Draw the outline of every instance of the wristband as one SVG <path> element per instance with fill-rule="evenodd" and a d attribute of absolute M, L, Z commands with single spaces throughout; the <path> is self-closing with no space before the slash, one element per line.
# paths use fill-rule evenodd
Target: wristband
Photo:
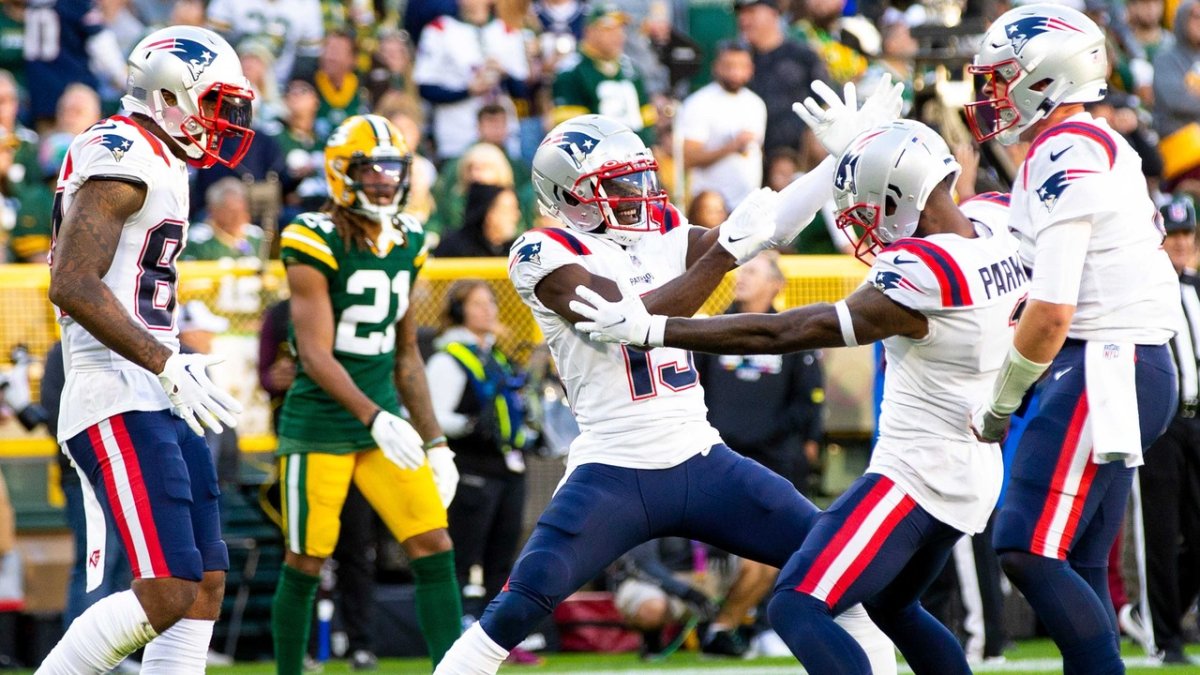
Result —
<path fill-rule="evenodd" d="M 382 414 L 384 411 L 381 407 L 374 412 L 366 426 L 370 429 L 373 428 L 374 424 L 381 413 Z"/>
<path fill-rule="evenodd" d="M 647 346 L 654 347 L 663 347 L 664 345 L 666 322 L 668 317 L 661 315 L 651 315 L 649 328 L 647 338 Z"/>
<path fill-rule="evenodd" d="M 856 339 L 853 326 L 851 313 L 845 300 L 843 299 L 835 303 L 834 307 L 836 311 L 843 340 L 847 346 L 854 347 L 859 345 Z"/>
<path fill-rule="evenodd" d="M 422 449 L 427 451 L 435 447 L 449 445 L 446 436 L 442 435 L 425 442 L 422 446 Z"/>

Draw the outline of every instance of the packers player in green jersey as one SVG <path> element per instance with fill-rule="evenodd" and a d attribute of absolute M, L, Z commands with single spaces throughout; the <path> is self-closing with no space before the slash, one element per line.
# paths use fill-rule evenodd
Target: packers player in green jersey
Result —
<path fill-rule="evenodd" d="M 402 213 L 412 156 L 395 127 L 382 116 L 366 115 L 347 118 L 327 140 L 325 168 L 332 198 L 321 211 L 302 214 L 282 231 L 281 250 L 291 294 L 291 340 L 300 357 L 296 377 L 283 402 L 278 431 L 286 558 L 273 603 L 272 629 L 279 674 L 301 673 L 320 568 L 333 551 L 339 534 L 341 510 L 352 480 L 404 548 L 415 576 L 417 616 L 435 665 L 461 632 L 461 603 L 445 512 L 459 481 L 453 458 L 434 415 L 416 339 L 416 320 L 407 311 L 412 285 L 426 257 L 425 235 L 418 221 Z M 412 423 L 399 416 L 401 398 Z"/>

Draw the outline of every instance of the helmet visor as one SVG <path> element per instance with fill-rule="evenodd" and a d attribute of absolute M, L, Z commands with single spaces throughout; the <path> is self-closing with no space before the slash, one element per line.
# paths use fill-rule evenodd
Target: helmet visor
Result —
<path fill-rule="evenodd" d="M 254 133 L 251 129 L 253 91 L 225 83 L 217 83 L 208 89 L 200 99 L 200 112 L 190 119 L 203 132 L 203 139 L 188 134 L 189 138 L 203 149 L 205 157 L 201 162 L 201 167 L 207 167 L 219 162 L 232 168 L 238 165 L 249 149 Z"/>
<path fill-rule="evenodd" d="M 1007 60 L 996 64 L 968 66 L 968 72 L 975 75 L 976 101 L 965 106 L 965 110 L 968 124 L 976 140 L 980 142 L 988 140 L 1019 123 L 1020 115 L 1010 96 L 1013 85 L 1021 77 L 1022 71 L 1020 65 L 1014 60 Z"/>
<path fill-rule="evenodd" d="M 346 173 L 352 184 L 352 189 L 362 194 L 370 205 L 384 206 L 399 203 L 403 196 L 408 184 L 408 162 L 402 158 L 367 158 L 353 162 Z"/>
<path fill-rule="evenodd" d="M 881 221 L 882 209 L 877 205 L 860 202 L 839 211 L 835 220 L 836 225 L 845 235 L 853 247 L 855 257 L 867 264 L 872 264 L 874 256 L 883 248 L 884 244 L 876 235 L 876 231 Z"/>
<path fill-rule="evenodd" d="M 652 202 L 665 201 L 666 196 L 659 184 L 657 172 L 648 168 L 600 178 L 598 195 L 613 213 L 608 226 L 615 229 L 650 229 L 647 206 Z"/>

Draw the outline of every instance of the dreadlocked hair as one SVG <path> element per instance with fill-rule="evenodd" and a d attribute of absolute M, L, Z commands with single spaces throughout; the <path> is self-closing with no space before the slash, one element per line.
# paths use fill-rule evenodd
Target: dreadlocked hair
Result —
<path fill-rule="evenodd" d="M 353 249 L 361 251 L 369 250 L 369 242 L 370 234 L 377 226 L 377 222 L 369 217 L 337 204 L 332 200 L 328 200 L 321 209 L 329 214 L 342 241 L 347 252 Z"/>

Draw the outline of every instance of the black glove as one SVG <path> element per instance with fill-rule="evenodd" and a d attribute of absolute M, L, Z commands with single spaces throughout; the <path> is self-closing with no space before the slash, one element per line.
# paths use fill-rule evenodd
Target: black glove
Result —
<path fill-rule="evenodd" d="M 690 588 L 680 597 L 688 608 L 689 612 L 701 620 L 701 622 L 710 622 L 715 618 L 719 611 L 719 607 L 715 601 L 710 598 L 703 592 L 695 588 Z"/>

